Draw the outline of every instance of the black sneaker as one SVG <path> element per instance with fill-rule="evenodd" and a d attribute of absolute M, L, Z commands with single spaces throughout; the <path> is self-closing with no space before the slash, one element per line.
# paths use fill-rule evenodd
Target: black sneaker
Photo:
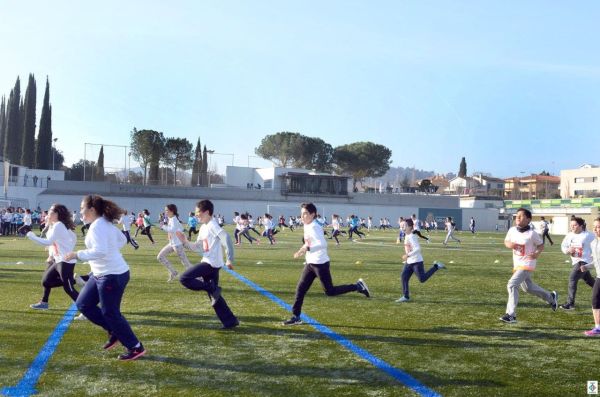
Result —
<path fill-rule="evenodd" d="M 567 303 L 559 306 L 561 309 L 566 310 L 573 310 L 575 309 L 575 305 L 573 304 Z"/>
<path fill-rule="evenodd" d="M 553 300 L 550 304 L 551 307 L 553 311 L 556 311 L 558 307 L 558 301 L 557 303 L 558 295 L 556 291 L 552 291 L 551 294 Z"/>
<path fill-rule="evenodd" d="M 116 346 L 119 342 L 119 340 L 115 335 L 111 334 L 109 334 L 109 340 L 104 344 L 103 349 L 105 350 L 109 350 Z"/>
<path fill-rule="evenodd" d="M 358 279 L 357 284 L 358 292 L 366 296 L 366 297 L 370 297 L 370 293 L 368 287 L 365 282 L 361 279 Z"/>
<path fill-rule="evenodd" d="M 236 327 L 240 324 L 238 319 L 236 317 L 235 322 L 231 323 L 233 324 L 224 325 L 219 329 L 223 330 L 228 330 L 232 329 Z"/>
<path fill-rule="evenodd" d="M 217 287 L 219 286 L 215 287 L 214 291 L 210 293 L 211 302 L 211 306 L 215 306 L 215 305 L 220 298 L 221 296 L 221 287 Z"/>
<path fill-rule="evenodd" d="M 142 356 L 146 353 L 146 351 L 142 344 L 140 342 L 140 346 L 132 349 L 128 349 L 128 352 L 123 354 L 119 355 L 118 359 L 122 361 L 127 361 L 134 360 Z"/>
<path fill-rule="evenodd" d="M 499 318 L 500 322 L 501 321 L 508 323 L 516 323 L 517 321 L 516 316 L 506 314 Z"/>
<path fill-rule="evenodd" d="M 283 322 L 282 324 L 287 326 L 288 325 L 298 325 L 303 324 L 303 323 L 299 316 L 297 316 L 293 315 L 290 319 Z"/>

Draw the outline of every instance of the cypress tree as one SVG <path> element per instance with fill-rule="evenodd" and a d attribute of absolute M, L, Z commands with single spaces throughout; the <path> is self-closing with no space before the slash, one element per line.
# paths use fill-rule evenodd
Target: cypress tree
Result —
<path fill-rule="evenodd" d="M 4 143 L 4 158 L 10 162 L 15 164 L 20 162 L 21 156 L 20 154 L 22 138 L 22 133 L 23 125 L 21 121 L 20 112 L 21 95 L 20 92 L 20 80 L 18 76 L 14 89 L 10 93 L 7 110 L 7 124 Z"/>
<path fill-rule="evenodd" d="M 21 164 L 29 168 L 35 168 L 35 140 L 36 114 L 36 83 L 33 74 L 30 74 L 25 96 L 23 118 L 24 122 L 23 137 L 21 153 Z"/>
<path fill-rule="evenodd" d="M 202 147 L 199 137 L 195 151 L 195 155 L 193 164 L 192 171 L 191 185 L 193 186 L 200 185 L 201 179 L 200 181 L 203 163 L 202 160 Z"/>
<path fill-rule="evenodd" d="M 207 157 L 208 159 L 206 145 L 204 145 L 202 161 L 202 186 L 207 186 L 209 185 L 208 174 L 208 162 Z"/>
<path fill-rule="evenodd" d="M 4 144 L 6 129 L 6 103 L 5 96 L 2 96 L 2 98 L 0 106 L 0 155 L 4 156 Z"/>
<path fill-rule="evenodd" d="M 462 159 L 460 163 L 458 175 L 460 177 L 466 177 L 467 173 L 467 166 L 466 162 L 465 157 L 462 157 Z"/>
<path fill-rule="evenodd" d="M 96 165 L 96 179 L 99 181 L 104 181 L 104 159 L 103 146 L 101 146 L 101 147 Z"/>
<path fill-rule="evenodd" d="M 52 169 L 52 154 L 51 150 L 52 146 L 51 111 L 51 107 L 49 97 L 49 83 L 47 79 L 40 121 L 36 150 L 35 167 L 41 169 Z"/>

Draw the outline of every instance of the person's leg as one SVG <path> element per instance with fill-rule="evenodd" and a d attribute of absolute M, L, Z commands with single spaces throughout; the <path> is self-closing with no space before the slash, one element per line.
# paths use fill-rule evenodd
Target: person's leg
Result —
<path fill-rule="evenodd" d="M 60 277 L 60 274 L 57 269 L 58 265 L 57 263 L 54 263 L 48 267 L 45 272 L 42 279 L 42 286 L 46 289 L 50 289 L 58 287 L 63 285 L 62 281 Z"/>
<path fill-rule="evenodd" d="M 586 284 L 593 288 L 595 284 L 595 279 L 592 275 L 590 271 L 589 270 L 587 271 L 582 273 L 583 275 L 582 277 Z M 586 264 L 585 262 L 579 262 L 582 264 L 579 266 Z"/>
<path fill-rule="evenodd" d="M 508 300 L 506 310 L 506 314 L 513 316 L 516 316 L 516 308 L 518 304 L 519 298 L 519 288 L 520 286 L 526 278 L 528 272 L 524 270 L 518 270 L 513 273 L 507 284 L 508 296 Z"/>
<path fill-rule="evenodd" d="M 404 266 L 401 276 L 403 291 L 403 296 L 408 299 L 410 297 L 409 294 L 409 281 L 414 271 L 412 265 L 410 264 L 405 263 Z"/>
<path fill-rule="evenodd" d="M 98 305 L 100 301 L 99 292 L 99 288 L 103 288 L 97 284 L 97 279 L 95 276 L 91 275 L 85 285 L 80 292 L 76 302 L 77 307 L 80 312 L 93 323 L 103 328 L 110 333 L 111 331 L 109 324 L 106 321 Z"/>
<path fill-rule="evenodd" d="M 73 274 L 74 272 L 75 264 L 65 262 L 61 262 L 57 264 L 57 270 L 60 275 L 62 281 L 62 285 L 65 292 L 71 297 L 73 301 L 76 301 L 79 295 L 79 294 L 74 287 L 75 286 L 75 282 Z"/>
<path fill-rule="evenodd" d="M 180 279 L 180 283 L 185 287 L 191 290 L 198 291 L 206 291 L 213 292 L 215 287 L 213 283 L 208 282 L 207 278 L 211 275 L 213 271 L 211 265 L 207 263 L 201 263 L 191 267 L 181 274 Z M 199 279 L 202 278 L 202 281 Z"/>
<path fill-rule="evenodd" d="M 415 273 L 416 273 L 419 280 L 422 283 L 426 282 L 438 269 L 438 266 L 434 264 L 431 267 L 426 273 L 424 270 L 424 266 L 423 262 L 418 262 L 414 264 L 413 263 L 413 268 Z"/>
<path fill-rule="evenodd" d="M 175 249 L 175 250 L 182 263 L 186 269 L 188 269 L 192 267 L 192 265 L 189 260 L 185 252 L 183 245 L 179 245 L 173 248 Z"/>
<path fill-rule="evenodd" d="M 538 285 L 532 281 L 531 274 L 530 272 L 527 272 L 527 276 L 521 285 L 522 289 L 527 293 L 534 295 L 540 298 L 550 304 L 552 304 L 554 301 L 553 295 L 548 291 L 542 288 Z"/>
<path fill-rule="evenodd" d="M 307 263 L 304 268 L 296 288 L 295 300 L 293 305 L 292 312 L 294 316 L 300 316 L 304 298 L 305 295 L 311 286 L 316 276 L 314 271 L 312 265 Z"/>
<path fill-rule="evenodd" d="M 173 277 L 175 277 L 178 273 L 174 268 L 170 261 L 168 260 L 167 256 L 175 250 L 173 248 L 169 243 L 162 248 L 157 256 L 157 260 L 167 268 L 169 272 L 170 276 L 169 280 L 171 281 Z"/>
<path fill-rule="evenodd" d="M 130 275 L 129 271 L 118 275 L 109 275 L 102 277 L 97 280 L 99 297 L 100 301 L 102 314 L 105 320 L 112 332 L 125 347 L 130 350 L 138 345 L 139 341 L 133 332 L 128 322 L 122 314 L 120 310 L 121 301 L 126 287 L 129 281 Z"/>
<path fill-rule="evenodd" d="M 313 265 L 313 270 L 320 281 L 325 292 L 327 296 L 334 296 L 351 292 L 359 290 L 357 284 L 350 284 L 335 286 L 333 285 L 332 278 L 330 271 L 330 264 L 331 263 L 327 262 L 323 264 Z"/>
<path fill-rule="evenodd" d="M 240 244 L 239 232 L 241 232 L 236 228 L 234 231 L 234 239 L 236 244 Z"/>
<path fill-rule="evenodd" d="M 146 234 L 152 243 L 153 245 L 155 242 L 151 234 L 151 226 L 147 226 L 145 229 Z"/>
<path fill-rule="evenodd" d="M 575 301 L 577 290 L 578 285 L 578 281 L 582 278 L 584 273 L 581 272 L 578 265 L 573 265 L 573 266 L 569 275 L 568 288 L 568 293 L 566 305 L 575 305 Z"/>

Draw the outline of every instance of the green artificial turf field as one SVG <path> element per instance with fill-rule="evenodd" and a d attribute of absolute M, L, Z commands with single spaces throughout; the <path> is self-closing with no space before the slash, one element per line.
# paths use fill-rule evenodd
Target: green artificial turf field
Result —
<path fill-rule="evenodd" d="M 354 243 L 342 238 L 342 246 L 328 245 L 334 284 L 351 283 L 362 277 L 371 289 L 372 299 L 356 293 L 327 298 L 316 281 L 305 300 L 303 312 L 374 356 L 414 377 L 427 387 L 444 396 L 565 396 L 586 394 L 586 381 L 600 378 L 595 365 L 599 342 L 581 334 L 593 325 L 590 303 L 591 289 L 581 282 L 575 312 L 552 311 L 548 305 L 534 296 L 522 293 L 515 324 L 502 324 L 498 319 L 505 311 L 507 295 L 506 284 L 512 273 L 511 251 L 503 247 L 503 233 L 460 233 L 463 244 L 442 247 L 443 232 L 432 233 L 433 244 L 422 244 L 427 268 L 435 259 L 447 264 L 448 269 L 437 272 L 426 284 L 420 284 L 414 275 L 411 281 L 411 302 L 401 304 L 393 302 L 402 295 L 400 281 L 402 246 L 395 245 L 396 231 L 374 231 L 364 240 Z M 101 350 L 107 334 L 88 321 L 72 321 L 44 370 L 35 389 L 43 396 L 109 395 L 114 396 L 410 396 L 418 393 L 309 325 L 282 327 L 281 322 L 291 314 L 226 271 L 220 272 L 224 296 L 242 324 L 234 330 L 222 331 L 206 295 L 184 289 L 178 282 L 167 283 L 167 271 L 155 258 L 166 239 L 165 233 L 154 231 L 159 244 L 152 246 L 145 236 L 139 236 L 141 247 L 137 252 L 129 245 L 123 251 L 132 271 L 122 309 L 148 353 L 134 363 L 115 360 L 122 347 L 109 352 Z M 60 287 L 52 291 L 49 311 L 35 311 L 28 307 L 40 299 L 45 252 L 25 238 L 1 237 L 0 242 L 0 308 L 0 388 L 17 385 L 72 302 Z M 301 232 L 282 231 L 273 247 L 263 238 L 261 246 L 236 246 L 235 271 L 291 305 L 295 289 L 304 261 L 291 258 L 300 245 Z M 558 291 L 560 304 L 564 302 L 570 265 L 556 244 L 542 254 L 533 280 L 545 288 Z M 78 263 L 75 271 L 86 274 L 90 266 Z M 183 267 L 174 254 L 170 259 L 180 271 Z M 200 257 L 187 253 L 194 264 Z"/>

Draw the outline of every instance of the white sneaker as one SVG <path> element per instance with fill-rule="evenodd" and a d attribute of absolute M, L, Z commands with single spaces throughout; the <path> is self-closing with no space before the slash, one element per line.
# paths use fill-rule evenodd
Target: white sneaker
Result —
<path fill-rule="evenodd" d="M 396 300 L 395 302 L 397 303 L 401 303 L 410 301 L 410 298 L 404 297 L 406 296 L 402 296 L 402 297 Z"/>
<path fill-rule="evenodd" d="M 178 275 L 178 273 L 176 272 L 174 273 L 170 273 L 168 278 L 167 282 L 171 282 L 177 279 Z"/>
<path fill-rule="evenodd" d="M 74 317 L 74 320 L 81 321 L 88 320 L 86 316 L 81 313 L 78 316 Z"/>
<path fill-rule="evenodd" d="M 445 269 L 447 268 L 445 264 L 441 262 L 437 261 L 435 261 L 434 264 L 439 269 Z"/>

